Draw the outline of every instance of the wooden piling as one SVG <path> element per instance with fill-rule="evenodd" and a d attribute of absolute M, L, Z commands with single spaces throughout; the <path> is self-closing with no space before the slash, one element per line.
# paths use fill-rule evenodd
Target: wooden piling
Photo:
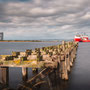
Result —
<path fill-rule="evenodd" d="M 24 67 L 22 67 L 22 77 L 23 81 L 26 81 L 28 78 L 28 68 Z"/>
<path fill-rule="evenodd" d="M 61 78 L 65 80 L 68 80 L 68 74 L 67 67 L 65 61 L 65 55 L 63 55 L 65 54 L 61 55 Z"/>
<path fill-rule="evenodd" d="M 70 62 L 69 51 L 67 49 L 66 60 L 67 65 L 67 69 L 70 73 Z"/>
<path fill-rule="evenodd" d="M 68 42 L 62 41 L 62 45 L 58 45 L 54 46 L 44 47 L 40 49 L 41 48 L 37 48 L 34 50 L 30 50 L 28 49 L 24 52 L 19 52 L 21 53 L 15 52 L 13 52 L 11 56 L 7 56 L 6 58 L 6 62 L 8 60 L 14 60 L 12 59 L 17 60 L 18 58 L 22 61 L 20 62 L 27 62 L 24 64 L 28 63 L 27 64 L 31 65 L 32 69 L 32 71 L 38 73 L 38 68 L 39 64 L 41 68 L 42 67 L 41 65 L 42 63 L 44 70 L 45 68 L 45 74 L 40 73 L 38 74 L 39 76 L 36 75 L 34 79 L 33 80 L 29 80 L 27 83 L 31 85 L 32 85 L 33 82 L 35 84 L 32 86 L 36 86 L 35 87 L 42 82 L 42 79 L 47 75 L 51 73 L 52 72 L 57 74 L 54 75 L 60 76 L 60 78 L 64 80 L 68 80 L 68 71 L 69 73 L 71 69 L 70 69 L 73 64 L 74 61 L 76 56 L 77 46 L 78 48 L 78 43 L 74 42 Z M 22 75 L 23 81 L 26 81 L 28 77 L 28 69 L 26 67 L 22 67 Z M 8 81 L 6 77 L 4 81 L 4 77 L 2 81 L 3 82 L 7 83 L 5 82 Z M 5 71 L 5 75 L 1 75 L 3 76 L 6 76 L 7 71 L 6 73 Z M 36 82 L 39 80 L 41 82 Z M 2 71 L 4 72 L 3 68 Z"/>
<path fill-rule="evenodd" d="M 65 41 L 62 41 L 62 50 L 65 51 Z"/>
<path fill-rule="evenodd" d="M 0 69 L 1 73 L 0 77 L 1 75 L 0 79 L 0 83 L 7 85 L 8 85 L 9 79 L 9 67 L 1 67 Z"/>
<path fill-rule="evenodd" d="M 69 73 L 71 69 L 70 69 L 73 64 L 74 61 L 76 56 L 76 52 L 78 45 L 78 43 L 74 42 L 68 42 L 62 41 L 62 45 L 53 46 L 49 47 L 43 47 L 42 49 L 38 49 L 36 48 L 33 52 L 29 58 L 31 60 L 32 55 L 36 55 L 35 56 L 39 63 L 40 62 L 44 62 L 44 67 L 45 71 L 43 70 L 41 70 L 45 72 L 45 74 L 41 73 L 43 72 L 38 73 L 35 77 L 27 81 L 27 83 L 31 85 L 36 86 L 42 83 L 39 83 L 43 81 L 44 80 L 41 80 L 52 72 L 57 74 L 54 74 L 57 76 L 55 77 L 60 76 L 60 78 L 64 80 L 68 80 L 69 76 L 68 78 L 68 71 Z M 32 71 L 37 71 L 37 68 L 33 68 Z M 40 61 L 40 56 L 42 56 L 42 58 Z M 38 83 L 36 82 L 39 81 Z M 33 85 L 34 84 L 36 85 Z"/>

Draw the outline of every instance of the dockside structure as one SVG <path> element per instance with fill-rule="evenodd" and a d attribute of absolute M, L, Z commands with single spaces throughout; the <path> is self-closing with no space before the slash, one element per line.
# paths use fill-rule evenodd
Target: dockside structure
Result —
<path fill-rule="evenodd" d="M 29 49 L 24 52 L 12 52 L 12 55 L 8 56 L 6 56 L 3 60 L 2 58 L 2 62 L 0 66 L 3 67 L 1 66 L 5 66 L 6 63 L 3 63 L 4 60 L 4 62 L 7 61 L 14 61 L 14 62 L 18 60 L 19 60 L 19 63 L 13 63 L 12 62 L 13 66 L 18 66 L 16 67 L 20 66 L 24 68 L 22 68 L 23 72 L 22 72 L 24 77 L 28 75 L 25 74 L 27 74 L 26 71 L 28 71 L 24 69 L 26 69 L 26 67 L 31 67 L 32 69 L 34 64 L 35 65 L 33 71 L 38 71 L 38 68 L 43 68 L 41 72 L 31 79 L 27 80 L 25 85 L 18 86 L 20 87 L 17 89 L 21 90 L 19 89 L 22 88 L 22 90 L 25 90 L 25 88 L 34 88 L 35 84 L 36 86 L 41 84 L 43 83 L 40 83 L 42 79 L 43 79 L 52 72 L 54 71 L 56 72 L 56 76 L 57 75 L 63 80 L 68 80 L 69 78 L 69 76 L 68 75 L 71 70 L 71 68 L 73 65 L 73 63 L 76 57 L 76 53 L 78 45 L 78 42 L 68 42 L 62 41 L 62 44 L 61 45 L 49 46 L 50 47 L 37 48 L 34 50 L 29 50 Z M 25 62 L 27 61 L 29 63 L 24 64 L 26 65 L 24 66 L 22 62 L 26 61 Z M 10 67 L 10 62 L 9 65 Z"/>

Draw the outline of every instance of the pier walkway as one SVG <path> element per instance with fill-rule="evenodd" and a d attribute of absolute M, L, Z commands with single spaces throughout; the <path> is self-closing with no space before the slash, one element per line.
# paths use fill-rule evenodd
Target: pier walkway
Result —
<path fill-rule="evenodd" d="M 79 43 L 79 46 L 77 52 L 77 59 L 76 57 L 74 68 L 73 66 L 72 70 L 70 74 L 69 81 L 68 85 L 70 85 L 67 87 L 70 87 L 66 90 L 90 90 L 90 43 Z"/>

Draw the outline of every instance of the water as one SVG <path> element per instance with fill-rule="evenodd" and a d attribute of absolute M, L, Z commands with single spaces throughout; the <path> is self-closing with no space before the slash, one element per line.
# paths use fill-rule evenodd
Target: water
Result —
<path fill-rule="evenodd" d="M 79 43 L 79 47 L 77 53 L 77 57 L 75 63 L 75 64 L 70 75 L 69 86 L 69 90 L 90 90 L 90 43 Z"/>
<path fill-rule="evenodd" d="M 60 44 L 62 43 L 60 42 L 0 42 L 0 55 L 6 55 L 11 54 L 12 51 L 25 51 L 27 49 L 32 49 L 44 47 L 49 46 Z"/>
<path fill-rule="evenodd" d="M 22 83 L 23 81 L 22 76 L 23 78 L 22 73 L 22 68 L 18 67 L 12 67 L 14 68 L 10 67 L 9 70 L 9 87 L 15 89 L 18 85 Z M 30 68 L 28 68 L 28 79 L 34 76 L 33 72 L 32 74 L 32 69 Z"/>
<path fill-rule="evenodd" d="M 90 43 L 79 43 L 79 46 L 77 52 L 77 56 L 73 66 L 69 75 L 69 80 L 67 81 L 62 81 L 60 78 L 56 77 L 54 73 L 52 73 L 52 76 L 51 80 L 49 76 L 45 78 L 47 79 L 45 80 L 50 80 L 50 86 L 47 84 L 49 83 L 47 83 L 43 85 L 42 86 L 39 90 L 90 90 L 90 54 L 89 56 L 90 48 Z M 53 43 L 54 42 L 50 43 L 42 42 L 38 43 L 34 42 L 35 43 L 0 43 L 0 54 L 10 54 L 12 50 L 15 51 L 25 51 L 25 49 L 33 48 L 31 49 L 33 49 L 37 47 L 48 46 L 58 44 L 61 42 L 55 43 L 57 42 Z M 14 88 L 23 81 L 22 80 L 21 68 L 9 68 L 9 86 L 12 88 Z M 33 76 L 32 71 L 29 67 L 28 74 L 28 78 L 32 77 Z"/>

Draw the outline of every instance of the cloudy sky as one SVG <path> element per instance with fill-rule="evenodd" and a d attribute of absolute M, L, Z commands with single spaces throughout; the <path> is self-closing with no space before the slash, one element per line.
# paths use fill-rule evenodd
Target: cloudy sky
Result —
<path fill-rule="evenodd" d="M 77 31 L 78 32 L 86 32 L 90 37 L 90 0 L 0 0 L 0 32 L 4 32 L 4 39 L 25 39 L 23 40 L 30 39 L 73 39 L 73 38 Z"/>

